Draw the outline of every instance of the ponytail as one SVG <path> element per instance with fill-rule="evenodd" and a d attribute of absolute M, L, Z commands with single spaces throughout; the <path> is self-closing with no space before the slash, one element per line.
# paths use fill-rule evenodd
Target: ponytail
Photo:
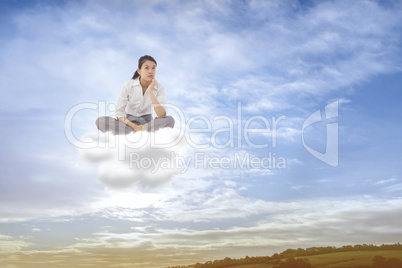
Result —
<path fill-rule="evenodd" d="M 139 74 L 136 70 L 132 78 L 133 79 L 137 79 L 135 78 L 139 77 Z"/>

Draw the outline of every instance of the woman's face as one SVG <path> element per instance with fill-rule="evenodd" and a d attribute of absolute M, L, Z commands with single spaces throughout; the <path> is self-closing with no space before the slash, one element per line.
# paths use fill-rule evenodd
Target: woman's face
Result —
<path fill-rule="evenodd" d="M 150 82 L 155 78 L 156 70 L 156 64 L 152 61 L 147 60 L 142 64 L 141 69 L 138 69 L 137 71 L 143 80 Z"/>

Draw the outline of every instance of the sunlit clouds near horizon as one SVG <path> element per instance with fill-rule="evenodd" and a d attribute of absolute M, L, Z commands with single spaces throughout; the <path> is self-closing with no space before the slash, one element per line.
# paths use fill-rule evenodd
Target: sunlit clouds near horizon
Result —
<path fill-rule="evenodd" d="M 5 0 L 0 3 L 0 117 L 1 121 L 0 208 L 0 266 L 9 268 L 66 266 L 123 267 L 165 267 L 225 258 L 269 255 L 291 248 L 369 244 L 398 243 L 402 233 L 401 115 L 402 57 L 401 47 L 402 1 L 365 0 L 357 1 L 211 1 L 90 1 L 21 1 Z M 151 54 L 158 62 L 156 78 L 165 87 L 169 106 L 168 113 L 176 119 L 175 128 L 149 133 L 116 136 L 98 133 L 95 123 L 98 116 L 113 115 L 117 97 L 124 82 L 133 76 L 139 56 Z"/>

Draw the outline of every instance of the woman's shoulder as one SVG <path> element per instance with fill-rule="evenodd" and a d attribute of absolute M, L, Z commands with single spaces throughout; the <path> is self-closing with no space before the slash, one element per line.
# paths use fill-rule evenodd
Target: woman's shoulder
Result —
<path fill-rule="evenodd" d="M 123 83 L 123 87 L 130 87 L 134 86 L 139 85 L 139 81 L 137 77 L 136 79 L 131 79 L 127 80 Z"/>

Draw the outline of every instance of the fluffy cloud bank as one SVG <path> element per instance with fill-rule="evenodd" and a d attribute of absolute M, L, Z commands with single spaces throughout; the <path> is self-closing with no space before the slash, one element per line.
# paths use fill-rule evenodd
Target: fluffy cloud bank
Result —
<path fill-rule="evenodd" d="M 98 145 L 94 148 L 88 149 L 81 149 L 82 157 L 87 161 L 98 164 L 98 172 L 97 176 L 98 180 L 107 186 L 114 189 L 131 188 L 141 187 L 142 188 L 155 188 L 169 181 L 173 175 L 180 174 L 180 161 L 184 159 L 185 154 L 189 147 L 185 141 L 183 132 L 179 130 L 166 128 L 153 132 L 139 132 L 126 135 L 115 135 L 108 133 L 96 135 L 97 134 L 89 134 L 83 138 L 83 142 L 87 143 L 94 142 Z"/>

